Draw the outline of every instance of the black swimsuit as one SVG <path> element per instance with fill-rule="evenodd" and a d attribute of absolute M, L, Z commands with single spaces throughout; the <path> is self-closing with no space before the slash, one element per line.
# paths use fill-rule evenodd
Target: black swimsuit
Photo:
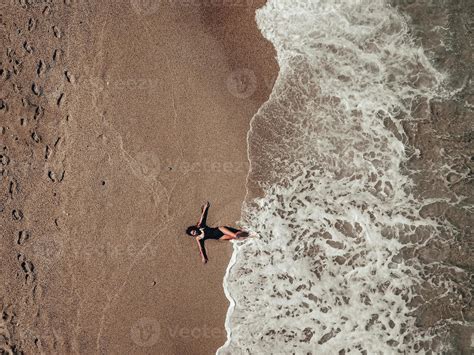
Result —
<path fill-rule="evenodd" d="M 208 210 L 206 209 L 198 226 L 199 229 L 203 230 L 204 234 L 204 235 L 200 240 L 202 241 L 210 239 L 218 240 L 225 235 L 224 234 L 218 227 L 212 228 L 214 227 L 208 227 L 206 223 Z M 225 227 L 234 233 L 240 232 L 238 231 L 240 230 L 230 227 Z"/>
<path fill-rule="evenodd" d="M 223 238 L 224 234 L 218 227 L 214 228 L 206 226 L 202 227 L 202 228 L 204 232 L 204 237 L 201 239 L 204 240 L 212 239 L 219 240 L 222 236 Z M 239 230 L 231 227 L 224 227 L 235 233 L 239 232 Z"/>

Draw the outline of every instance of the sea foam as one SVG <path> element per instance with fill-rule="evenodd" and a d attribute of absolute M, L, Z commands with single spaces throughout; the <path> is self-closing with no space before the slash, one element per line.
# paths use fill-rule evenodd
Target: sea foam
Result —
<path fill-rule="evenodd" d="M 442 351 L 443 345 L 436 341 L 435 330 L 416 328 L 413 312 L 418 289 L 430 281 L 420 261 L 403 253 L 437 236 L 441 222 L 422 218 L 419 213 L 421 207 L 430 201 L 417 201 L 411 192 L 414 183 L 404 169 L 405 162 L 418 151 L 408 145 L 402 122 L 413 120 L 412 111 L 417 106 L 427 107 L 430 100 L 439 94 L 444 76 L 433 68 L 423 51 L 413 40 L 405 17 L 385 1 L 363 0 L 270 0 L 257 14 L 257 23 L 263 34 L 276 47 L 280 72 L 270 98 L 253 118 L 248 138 L 250 169 L 248 180 L 249 193 L 243 207 L 241 224 L 256 236 L 234 244 L 234 253 L 224 280 L 224 287 L 231 304 L 226 321 L 228 339 L 218 354 L 250 353 L 255 354 L 284 353 L 343 354 L 350 351 L 372 354 L 414 352 L 426 345 L 435 351 Z M 256 188 L 263 190 L 263 197 L 255 195 Z"/>

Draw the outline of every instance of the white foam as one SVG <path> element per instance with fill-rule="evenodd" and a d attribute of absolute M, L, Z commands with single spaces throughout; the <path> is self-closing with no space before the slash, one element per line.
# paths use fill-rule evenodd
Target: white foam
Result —
<path fill-rule="evenodd" d="M 272 0 L 257 12 L 257 22 L 264 36 L 272 42 L 277 50 L 280 72 L 270 99 L 253 118 L 248 138 L 250 164 L 249 184 L 258 184 L 266 191 L 263 198 L 249 199 L 243 208 L 242 225 L 258 237 L 234 244 L 234 252 L 224 280 L 225 292 L 231 303 L 226 320 L 228 341 L 217 353 L 335 353 L 352 350 L 366 351 L 370 354 L 381 353 L 411 352 L 417 350 L 421 341 L 431 341 L 432 333 L 415 327 L 411 304 L 415 291 L 424 278 L 422 267 L 417 259 L 401 257 L 404 248 L 415 245 L 420 235 L 437 235 L 437 223 L 420 217 L 419 210 L 425 201 L 416 201 L 410 192 L 413 183 L 401 168 L 413 152 L 406 147 L 403 122 L 411 121 L 414 105 L 425 105 L 438 94 L 443 75 L 433 68 L 421 49 L 413 43 L 405 17 L 382 1 Z M 431 342 L 432 350 L 440 351 L 442 346 Z"/>

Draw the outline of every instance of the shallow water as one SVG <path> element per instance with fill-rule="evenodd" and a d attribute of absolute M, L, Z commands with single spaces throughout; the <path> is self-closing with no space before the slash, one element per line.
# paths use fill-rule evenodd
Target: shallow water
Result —
<path fill-rule="evenodd" d="M 414 256 L 433 240 L 450 240 L 456 230 L 446 219 L 423 217 L 419 214 L 424 206 L 444 200 L 414 194 L 415 184 L 406 163 L 421 153 L 409 143 L 404 124 L 418 120 L 412 112 L 428 113 L 431 100 L 443 100 L 451 95 L 445 86 L 448 74 L 437 71 L 410 33 L 407 18 L 385 1 L 271 0 L 257 14 L 257 22 L 264 36 L 272 42 L 277 50 L 280 73 L 270 98 L 253 119 L 248 137 L 250 169 L 248 180 L 248 193 L 241 224 L 256 236 L 234 245 L 234 253 L 223 285 L 231 303 L 226 324 L 229 340 L 217 353 L 344 353 L 357 350 L 369 354 L 414 352 L 421 349 L 442 352 L 447 350 L 446 327 L 450 319 L 421 328 L 417 323 L 416 312 L 424 303 L 443 298 L 448 305 L 461 296 L 456 281 L 465 278 L 464 270 L 435 261 L 427 262 Z M 263 191 L 262 197 L 255 193 L 257 188 Z"/>

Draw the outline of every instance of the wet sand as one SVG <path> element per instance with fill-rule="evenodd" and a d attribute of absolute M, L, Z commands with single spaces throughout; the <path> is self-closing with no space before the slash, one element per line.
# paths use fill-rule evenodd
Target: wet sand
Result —
<path fill-rule="evenodd" d="M 223 276 L 232 252 L 230 243 L 208 242 L 209 264 L 202 264 L 194 241 L 183 234 L 184 228 L 198 220 L 201 203 L 211 201 L 209 223 L 234 225 L 239 217 L 247 173 L 246 136 L 250 119 L 269 95 L 277 70 L 272 47 L 260 35 L 254 21 L 255 8 L 264 4 L 255 2 L 254 7 L 230 6 L 155 5 L 145 1 L 67 1 L 12 2 L 2 6 L 2 40 L 5 44 L 1 59 L 2 101 L 1 117 L 2 179 L 1 221 L 3 233 L 0 243 L 5 266 L 0 273 L 0 305 L 3 315 L 0 331 L 4 338 L 1 349 L 31 353 L 123 353 L 210 354 L 225 342 L 224 322 L 228 304 L 222 288 Z"/>

